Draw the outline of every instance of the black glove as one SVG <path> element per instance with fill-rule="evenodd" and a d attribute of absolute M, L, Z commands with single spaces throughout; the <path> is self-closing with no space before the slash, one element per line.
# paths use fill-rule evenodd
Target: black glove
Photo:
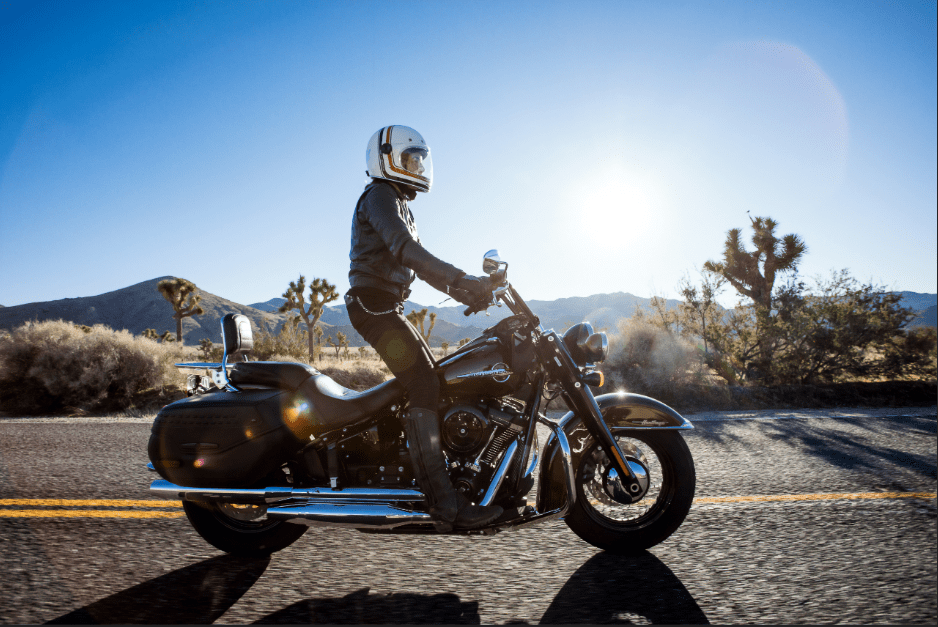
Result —
<path fill-rule="evenodd" d="M 465 275 L 456 280 L 453 287 L 468 294 L 470 302 L 465 304 L 469 304 L 491 298 L 491 285 L 488 277 L 480 277 Z"/>

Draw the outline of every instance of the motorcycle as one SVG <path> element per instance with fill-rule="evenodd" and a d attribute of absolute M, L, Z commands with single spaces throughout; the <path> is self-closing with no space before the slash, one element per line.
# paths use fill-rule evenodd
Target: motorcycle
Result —
<path fill-rule="evenodd" d="M 221 363 L 179 363 L 177 367 L 201 369 L 210 375 L 188 375 L 188 397 L 163 407 L 154 421 L 148 447 L 149 469 L 159 474 L 149 490 L 162 498 L 180 499 L 189 522 L 206 541 L 224 552 L 246 555 L 266 555 L 291 545 L 311 526 L 349 527 L 365 533 L 490 535 L 560 518 L 587 543 L 616 554 L 638 553 L 665 540 L 682 524 L 692 504 L 696 480 L 693 459 L 680 432 L 694 427 L 673 409 L 651 397 L 621 392 L 595 396 L 590 388 L 603 385 L 603 376 L 596 366 L 607 357 L 607 335 L 595 332 L 588 321 L 573 326 L 561 335 L 543 326 L 507 279 L 507 265 L 494 249 L 484 255 L 483 270 L 491 278 L 492 296 L 464 310 L 467 315 L 505 305 L 512 313 L 435 365 L 441 384 L 440 418 L 443 451 L 453 486 L 475 504 L 499 504 L 505 512 L 493 522 L 477 529 L 438 531 L 431 522 L 426 498 L 414 480 L 401 418 L 407 407 L 406 391 L 395 378 L 362 392 L 350 391 L 306 364 L 246 360 L 254 342 L 249 319 L 242 315 L 228 314 L 222 320 L 224 354 Z M 570 410 L 558 420 L 548 419 L 541 410 L 544 400 L 561 399 Z M 542 450 L 538 443 L 538 425 L 550 433 Z"/>

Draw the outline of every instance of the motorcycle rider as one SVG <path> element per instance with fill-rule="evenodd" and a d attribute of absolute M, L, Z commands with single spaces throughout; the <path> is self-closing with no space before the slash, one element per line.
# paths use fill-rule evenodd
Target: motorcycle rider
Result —
<path fill-rule="evenodd" d="M 432 162 L 429 149 L 421 135 L 410 127 L 394 125 L 381 128 L 371 137 L 366 150 L 367 175 L 372 178 L 357 202 L 352 223 L 349 279 L 351 287 L 344 297 L 352 325 L 377 352 L 391 371 L 407 390 L 409 404 L 404 421 L 415 478 L 429 500 L 429 511 L 438 530 L 475 528 L 495 520 L 502 512 L 501 506 L 473 506 L 465 496 L 455 490 L 449 478 L 441 447 L 440 420 L 437 411 L 441 387 L 429 345 L 403 314 L 403 303 L 408 298 L 415 275 L 463 304 L 473 304 L 490 295 L 489 278 L 471 276 L 434 256 L 421 245 L 413 215 L 408 206 L 418 192 L 429 192 L 432 182 Z"/>

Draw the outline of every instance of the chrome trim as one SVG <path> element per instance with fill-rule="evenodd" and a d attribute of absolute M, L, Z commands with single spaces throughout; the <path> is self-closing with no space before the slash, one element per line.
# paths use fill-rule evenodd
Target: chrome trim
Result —
<path fill-rule="evenodd" d="M 424 501 L 426 497 L 422 492 L 416 490 L 396 489 L 377 489 L 349 488 L 336 490 L 324 487 L 307 488 L 269 487 L 261 489 L 217 488 L 193 488 L 180 486 L 161 479 L 151 483 L 150 490 L 154 494 L 173 499 L 233 502 L 271 502 L 292 499 L 308 499 L 313 498 L 336 502 L 349 501 L 420 502 Z"/>
<path fill-rule="evenodd" d="M 566 506 L 562 508 L 558 516 L 563 516 L 574 504 L 576 500 L 576 488 L 575 477 L 570 446 L 563 428 L 563 423 L 556 423 L 548 419 L 542 414 L 538 414 L 537 419 L 550 429 L 552 433 L 543 450 L 548 451 L 551 445 L 551 439 L 556 438 L 559 446 L 564 473 L 567 495 Z M 542 502 L 542 495 L 546 493 L 547 486 L 541 485 L 538 489 L 537 500 L 539 506 Z M 544 463 L 551 463 L 549 459 Z"/>
<path fill-rule="evenodd" d="M 210 369 L 220 369 L 223 364 L 216 362 L 185 362 L 181 363 L 175 363 L 174 366 L 178 368 Z M 226 364 L 227 368 L 232 368 L 234 364 Z"/>
<path fill-rule="evenodd" d="M 503 382 L 508 380 L 507 378 L 514 374 L 512 371 L 504 368 L 497 368 L 487 371 L 482 371 L 460 375 L 453 377 L 453 380 L 472 378 L 491 377 L 497 377 L 502 376 L 507 377 L 502 381 L 497 382 Z"/>
<path fill-rule="evenodd" d="M 631 494 L 626 489 L 622 483 L 615 468 L 610 467 L 607 471 L 604 480 L 604 490 L 612 499 L 620 503 L 627 504 L 635 503 L 642 499 L 648 490 L 649 484 L 648 470 L 641 463 L 626 458 L 626 461 L 637 480 L 637 487 L 639 493 Z"/>
<path fill-rule="evenodd" d="M 156 472 L 156 470 L 152 462 L 148 462 L 146 466 L 147 470 L 151 472 Z"/>
<path fill-rule="evenodd" d="M 220 366 L 217 371 L 220 376 L 219 378 L 224 385 L 219 385 L 216 381 L 216 386 L 220 388 L 227 388 L 236 392 L 241 391 L 230 382 L 227 371 L 228 366 L 227 362 L 228 356 L 228 343 L 225 337 L 224 318 L 223 316 L 220 322 L 222 330 L 223 350 L 223 358 Z M 213 372 L 213 381 L 216 379 L 215 375 Z"/>
<path fill-rule="evenodd" d="M 332 526 L 377 529 L 389 529 L 403 525 L 417 523 L 432 523 L 429 513 L 409 510 L 388 504 L 307 502 L 267 508 L 267 517 L 312 526 Z"/>
<path fill-rule="evenodd" d="M 539 458 L 537 449 L 532 447 L 531 456 L 528 466 L 523 475 L 523 477 L 527 477 L 531 475 L 534 471 L 536 467 Z"/>
<path fill-rule="evenodd" d="M 483 506 L 490 505 L 494 498 L 504 479 L 510 465 L 513 460 L 518 448 L 518 441 L 516 438 L 509 446 L 494 474 L 492 479 L 486 492 L 479 504 Z"/>

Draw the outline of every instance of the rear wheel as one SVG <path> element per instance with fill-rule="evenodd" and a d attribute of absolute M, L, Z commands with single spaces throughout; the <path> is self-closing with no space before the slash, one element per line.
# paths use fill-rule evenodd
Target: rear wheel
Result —
<path fill-rule="evenodd" d="M 202 538 L 215 547 L 228 553 L 245 556 L 265 556 L 285 548 L 301 537 L 308 530 L 306 526 L 268 519 L 266 515 L 266 506 L 183 501 L 183 508 L 189 521 Z"/>
<path fill-rule="evenodd" d="M 614 499 L 608 483 L 610 460 L 595 440 L 588 441 L 576 472 L 577 500 L 565 518 L 565 522 L 580 538 L 593 545 L 615 554 L 627 554 L 641 552 L 665 540 L 680 526 L 690 509 L 694 495 L 696 478 L 693 461 L 689 450 L 680 433 L 673 431 L 635 431 L 615 433 L 618 445 L 625 456 L 639 461 L 648 471 L 648 488 L 643 498 L 636 503 L 623 504 Z"/>

